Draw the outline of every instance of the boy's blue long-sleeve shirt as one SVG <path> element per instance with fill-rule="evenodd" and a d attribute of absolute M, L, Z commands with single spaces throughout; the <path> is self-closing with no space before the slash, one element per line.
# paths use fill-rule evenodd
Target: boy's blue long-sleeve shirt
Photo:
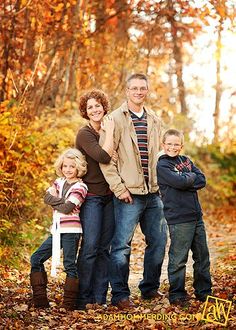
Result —
<path fill-rule="evenodd" d="M 157 165 L 157 178 L 164 206 L 164 213 L 168 224 L 174 224 L 195 221 L 202 216 L 202 212 L 198 197 L 197 190 L 206 186 L 206 180 L 204 174 L 198 169 L 188 157 L 182 156 L 171 157 L 167 155 L 162 155 L 159 159 Z"/>

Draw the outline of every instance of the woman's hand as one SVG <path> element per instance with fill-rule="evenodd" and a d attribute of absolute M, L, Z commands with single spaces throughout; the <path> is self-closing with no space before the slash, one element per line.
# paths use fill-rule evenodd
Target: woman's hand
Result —
<path fill-rule="evenodd" d="M 114 128 L 114 121 L 112 117 L 108 115 L 104 117 L 102 123 L 101 122 L 101 127 L 105 132 L 109 134 L 109 133 L 113 134 Z"/>
<path fill-rule="evenodd" d="M 113 117 L 109 115 L 108 115 L 104 117 L 102 122 L 101 125 L 101 130 L 102 128 L 105 132 L 105 138 L 104 142 L 102 146 L 103 150 L 105 150 L 112 158 L 113 150 L 113 140 L 114 126 L 115 126 Z"/>

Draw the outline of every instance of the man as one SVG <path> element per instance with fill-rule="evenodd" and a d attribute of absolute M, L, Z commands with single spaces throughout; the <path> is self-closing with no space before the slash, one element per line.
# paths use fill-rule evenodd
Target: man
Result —
<path fill-rule="evenodd" d="M 142 74 L 133 74 L 128 78 L 126 88 L 127 102 L 123 103 L 120 108 L 116 109 L 112 114 L 115 123 L 114 140 L 114 148 L 118 155 L 117 163 L 111 161 L 108 165 L 100 164 L 101 168 L 106 179 L 115 195 L 114 201 L 115 213 L 115 230 L 112 242 L 110 269 L 110 280 L 112 288 L 112 304 L 121 309 L 133 307 L 133 302 L 129 299 L 130 293 L 128 284 L 129 270 L 129 264 L 131 249 L 131 243 L 137 224 L 140 223 L 141 230 L 145 236 L 146 245 L 144 259 L 144 266 L 143 279 L 139 284 L 139 288 L 143 299 L 147 299 L 158 298 L 163 296 L 158 290 L 160 282 L 161 269 L 165 252 L 166 238 L 166 223 L 163 212 L 163 206 L 158 191 L 156 172 L 157 155 L 159 150 L 160 140 L 160 122 L 154 112 L 149 110 L 143 105 L 148 93 L 148 84 L 147 77 Z"/>

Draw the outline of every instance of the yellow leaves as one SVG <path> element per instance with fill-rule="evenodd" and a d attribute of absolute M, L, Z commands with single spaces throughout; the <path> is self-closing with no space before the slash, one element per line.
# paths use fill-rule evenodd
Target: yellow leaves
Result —
<path fill-rule="evenodd" d="M 5 125 L 4 126 L 8 124 L 9 122 L 9 118 L 11 115 L 12 114 L 8 111 L 4 112 L 2 115 L 1 113 L 0 120 L 0 124 L 1 126 Z"/>
<path fill-rule="evenodd" d="M 7 230 L 11 229 L 13 225 L 10 220 L 9 220 L 2 218 L 1 220 L 0 218 L 0 222 L 1 226 L 0 229 L 0 233 Z"/>
<path fill-rule="evenodd" d="M 76 6 L 77 1 L 78 0 L 70 0 L 67 2 L 74 6 L 75 4 Z M 83 2 L 82 0 L 81 2 Z"/>
<path fill-rule="evenodd" d="M 55 12 L 61 12 L 62 11 L 64 7 L 64 3 L 60 3 L 55 7 L 54 8 Z"/>
<path fill-rule="evenodd" d="M 36 23 L 36 19 L 37 18 L 33 17 L 31 19 L 31 29 L 33 29 L 34 31 Z"/>
<path fill-rule="evenodd" d="M 7 108 L 8 104 L 9 104 L 10 100 L 6 100 L 0 103 L 0 109 L 4 109 Z"/>
<path fill-rule="evenodd" d="M 2 240 L 3 234 L 8 237 L 9 242 L 12 237 L 17 237 L 20 235 L 25 219 L 29 220 L 35 217 L 39 214 L 41 218 L 48 212 L 40 214 L 40 210 L 42 207 L 42 197 L 46 189 L 55 178 L 55 172 L 53 164 L 60 151 L 74 144 L 75 134 L 79 121 L 75 121 L 71 120 L 71 114 L 66 119 L 65 114 L 57 116 L 54 111 L 46 112 L 42 117 L 35 117 L 34 121 L 26 125 L 21 125 L 22 119 L 27 110 L 23 107 L 17 107 L 15 102 L 8 100 L 1 103 L 0 124 L 0 155 L 3 160 L 0 165 L 0 206 L 9 206 L 4 209 L 4 221 L 0 227 L 0 237 Z M 40 226 L 33 226 L 37 234 L 43 231 L 43 227 L 40 223 Z M 71 103 L 66 104 L 67 112 L 71 112 Z M 42 71 L 47 69 L 43 65 L 38 67 Z M 12 226 L 9 230 L 7 226 Z"/>
<path fill-rule="evenodd" d="M 30 1 L 28 0 L 21 0 L 21 6 L 23 7 L 27 6 L 25 5 Z"/>
<path fill-rule="evenodd" d="M 85 46 L 89 46 L 91 43 L 90 39 L 89 38 L 85 38 L 84 43 Z"/>

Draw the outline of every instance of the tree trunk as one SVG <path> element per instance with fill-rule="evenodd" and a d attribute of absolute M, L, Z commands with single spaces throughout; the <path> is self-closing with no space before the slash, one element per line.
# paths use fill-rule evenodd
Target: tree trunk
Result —
<path fill-rule="evenodd" d="M 220 108 L 220 104 L 222 93 L 221 71 L 221 35 L 223 26 L 222 25 L 222 20 L 220 20 L 220 22 L 217 33 L 218 35 L 217 41 L 216 58 L 216 85 L 215 90 L 216 88 L 215 99 L 215 108 L 213 116 L 214 116 L 214 138 L 213 142 L 217 144 L 219 141 L 219 126 Z"/>
<path fill-rule="evenodd" d="M 178 30 L 178 27 L 176 26 L 174 17 L 176 13 L 175 9 L 173 8 L 173 4 L 172 0 L 168 0 L 168 7 L 172 14 L 168 17 L 169 22 L 171 25 L 171 32 L 173 44 L 173 57 L 175 61 L 175 73 L 177 77 L 178 96 L 180 104 L 180 110 L 183 115 L 187 115 L 188 111 L 187 105 L 186 102 L 186 96 L 185 87 L 183 79 L 183 60 L 181 48 L 182 44 L 180 38 L 177 34 Z"/>
<path fill-rule="evenodd" d="M 176 65 L 175 69 L 176 71 L 178 90 L 178 94 L 180 105 L 181 112 L 183 115 L 187 115 L 188 111 L 187 106 L 185 99 L 185 87 L 183 79 L 183 65 L 181 49 L 178 44 L 178 40 L 174 37 L 173 38 L 174 47 L 173 50 L 173 56 L 175 60 Z"/>
<path fill-rule="evenodd" d="M 11 20 L 10 24 L 9 22 L 10 27 L 7 34 L 5 34 L 4 39 L 2 35 L 2 37 L 4 41 L 3 52 L 3 65 L 1 71 L 3 77 L 0 89 L 0 102 L 2 102 L 7 96 L 7 80 L 8 70 L 10 67 L 10 59 L 11 41 L 12 41 L 14 37 L 14 33 L 16 17 L 15 15 L 12 15 Z M 18 11 L 20 7 L 20 1 L 17 1 L 15 5 L 15 10 Z M 4 3 L 4 12 L 6 12 L 6 7 L 7 3 L 5 1 Z M 6 29 L 3 28 L 3 33 L 6 33 Z"/>

